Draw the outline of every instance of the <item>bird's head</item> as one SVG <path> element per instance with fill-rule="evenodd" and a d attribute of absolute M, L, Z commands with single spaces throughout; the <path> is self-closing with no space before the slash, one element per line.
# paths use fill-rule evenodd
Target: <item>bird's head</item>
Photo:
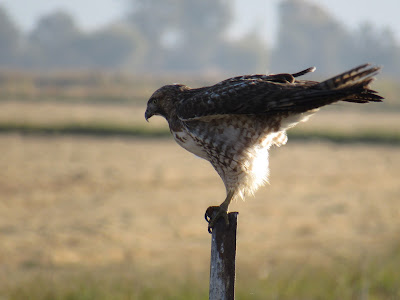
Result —
<path fill-rule="evenodd" d="M 181 92 L 190 89 L 190 88 L 184 85 L 178 84 L 168 85 L 162 87 L 155 91 L 148 101 L 145 116 L 146 121 L 154 115 L 158 115 L 162 116 L 168 120 L 169 116 L 170 116 L 172 111 L 174 111 L 174 104 L 179 100 Z"/>

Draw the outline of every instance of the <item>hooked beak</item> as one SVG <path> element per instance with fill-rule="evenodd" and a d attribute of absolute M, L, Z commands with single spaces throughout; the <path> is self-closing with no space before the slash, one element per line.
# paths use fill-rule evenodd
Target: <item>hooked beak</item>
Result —
<path fill-rule="evenodd" d="M 146 109 L 145 116 L 146 121 L 149 122 L 148 119 L 152 117 L 154 114 L 155 113 L 150 112 L 149 109 Z"/>

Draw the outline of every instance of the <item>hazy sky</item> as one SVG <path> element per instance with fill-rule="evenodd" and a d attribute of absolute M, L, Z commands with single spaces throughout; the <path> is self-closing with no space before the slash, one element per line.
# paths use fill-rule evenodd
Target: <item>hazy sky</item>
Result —
<path fill-rule="evenodd" d="M 124 4 L 129 0 L 0 0 L 1 4 L 5 5 L 11 15 L 24 30 L 28 30 L 32 28 L 36 20 L 41 16 L 58 9 L 64 9 L 74 14 L 79 25 L 88 30 L 104 25 L 116 19 L 124 13 Z M 312 2 L 317 3 L 326 8 L 338 19 L 344 22 L 349 28 L 354 29 L 362 22 L 368 20 L 380 28 L 387 27 L 391 28 L 400 42 L 400 20 L 399 16 L 400 8 L 400 0 L 309 0 Z M 235 0 L 236 21 L 233 32 L 243 32 L 250 28 L 258 28 L 266 40 L 270 42 L 274 41 L 276 36 L 277 6 L 280 0 Z"/>

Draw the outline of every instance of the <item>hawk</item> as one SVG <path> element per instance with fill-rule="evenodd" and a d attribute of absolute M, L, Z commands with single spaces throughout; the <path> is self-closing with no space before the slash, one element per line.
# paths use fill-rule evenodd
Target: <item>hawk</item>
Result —
<path fill-rule="evenodd" d="M 166 85 L 155 91 L 148 101 L 145 116 L 146 121 L 155 114 L 166 118 L 175 141 L 186 150 L 210 162 L 221 178 L 226 188 L 226 197 L 221 205 L 209 207 L 206 212 L 205 217 L 208 222 L 208 230 L 210 234 L 218 218 L 224 218 L 227 225 L 229 224 L 227 214 L 229 205 L 233 199 L 242 198 L 253 193 L 266 182 L 269 174 L 268 150 L 273 145 L 280 146 L 285 144 L 287 140 L 286 131 L 300 122 L 304 122 L 321 107 L 340 101 L 359 103 L 380 102 L 384 99 L 368 87 L 381 68 L 365 64 L 321 82 L 296 79 L 301 76 L 314 71 L 314 67 L 293 74 L 247 75 L 227 79 L 212 86 L 193 88 L 180 84 Z"/>

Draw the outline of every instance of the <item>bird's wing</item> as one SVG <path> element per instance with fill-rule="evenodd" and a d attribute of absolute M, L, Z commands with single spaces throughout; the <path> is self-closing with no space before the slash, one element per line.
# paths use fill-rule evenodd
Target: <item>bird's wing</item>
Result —
<path fill-rule="evenodd" d="M 247 75 L 228 79 L 208 88 L 203 88 L 193 92 L 192 96 L 181 101 L 177 108 L 178 117 L 184 121 L 218 118 L 228 115 L 264 115 L 280 113 L 296 112 L 300 113 L 341 100 L 355 102 L 380 101 L 381 97 L 375 94 L 376 92 L 368 89 L 368 84 L 372 81 L 372 77 L 379 69 L 365 64 L 320 83 L 315 81 L 297 80 L 296 77 L 312 72 L 315 68 L 310 68 L 294 74 L 260 75 Z"/>
<path fill-rule="evenodd" d="M 286 94 L 292 94 L 294 90 L 298 90 L 317 83 L 312 81 L 298 81 L 294 78 L 314 70 L 310 68 L 295 74 L 257 75 L 250 75 L 240 76 L 228 79 L 208 88 L 203 88 L 193 92 L 192 96 L 181 101 L 177 109 L 178 117 L 182 120 L 197 120 L 201 118 L 205 118 L 220 117 L 224 115 L 241 114 L 258 114 L 271 112 L 279 106 L 289 106 Z"/>

